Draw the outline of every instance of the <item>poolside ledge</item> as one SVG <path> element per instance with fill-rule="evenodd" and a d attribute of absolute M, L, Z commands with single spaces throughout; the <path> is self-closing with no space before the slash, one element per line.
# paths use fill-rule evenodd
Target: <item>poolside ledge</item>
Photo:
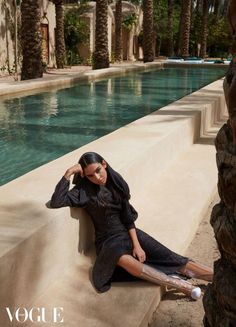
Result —
<path fill-rule="evenodd" d="M 218 130 L 227 118 L 221 79 L 155 112 L 41 167 L 5 185 L 0 188 L 0 317 L 1 325 L 5 327 L 32 326 L 43 326 L 52 327 L 52 322 L 45 323 L 27 322 L 18 324 L 14 319 L 14 324 L 10 322 L 6 312 L 6 306 L 13 311 L 19 307 L 45 307 L 48 313 L 55 307 L 62 307 L 64 320 L 60 325 L 64 327 L 124 327 L 146 327 L 159 303 L 161 296 L 161 288 L 146 282 L 116 283 L 109 292 L 102 294 L 96 293 L 89 279 L 93 260 L 92 237 L 92 228 L 84 212 L 79 209 L 48 209 L 45 204 L 49 201 L 55 185 L 63 174 L 66 168 L 75 163 L 83 152 L 95 150 L 103 155 L 111 165 L 121 173 L 129 183 L 132 193 L 132 203 L 139 212 L 138 227 L 143 229 L 175 251 L 184 254 L 194 236 L 202 216 L 216 191 L 217 177 L 213 140 Z"/>

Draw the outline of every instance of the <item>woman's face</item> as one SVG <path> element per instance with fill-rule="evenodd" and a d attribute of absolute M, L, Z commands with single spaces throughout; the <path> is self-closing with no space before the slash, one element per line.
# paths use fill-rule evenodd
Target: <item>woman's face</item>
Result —
<path fill-rule="evenodd" d="M 106 169 L 107 165 L 105 161 L 103 159 L 102 163 L 96 163 L 90 164 L 86 167 L 84 169 L 84 176 L 86 176 L 89 180 L 95 184 L 100 185 L 105 185 L 107 180 L 107 173 Z"/>

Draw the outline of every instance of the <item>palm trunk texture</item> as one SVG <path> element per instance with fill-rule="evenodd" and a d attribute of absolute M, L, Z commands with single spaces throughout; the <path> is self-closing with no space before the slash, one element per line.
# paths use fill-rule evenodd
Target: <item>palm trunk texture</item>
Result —
<path fill-rule="evenodd" d="M 143 52 L 144 56 L 143 61 L 146 62 L 152 62 L 154 59 L 154 47 L 153 40 L 154 42 L 153 33 L 153 0 L 144 0 L 143 3 Z"/>
<path fill-rule="evenodd" d="M 212 209 L 211 220 L 221 257 L 214 265 L 214 274 L 213 283 L 207 286 L 203 301 L 205 313 L 204 322 L 205 327 L 236 327 L 236 230 L 236 137 L 236 50 L 234 46 L 233 59 L 231 63 L 224 82 L 224 93 L 229 115 L 229 120 L 220 130 L 217 135 L 215 143 L 217 152 L 216 156 L 218 171 L 218 189 L 221 201 Z M 236 0 L 230 1 L 228 15 L 233 34 L 236 32 Z"/>
<path fill-rule="evenodd" d="M 108 4 L 107 0 L 97 0 L 96 3 L 96 18 L 95 39 L 95 47 L 94 58 L 93 69 L 97 69 L 108 68 L 109 66 L 109 61 L 108 40 Z"/>
<path fill-rule="evenodd" d="M 173 29 L 173 12 L 174 0 L 168 0 L 168 23 L 167 27 L 168 33 L 168 56 L 172 56 L 174 52 L 174 48 Z"/>
<path fill-rule="evenodd" d="M 200 56 L 203 58 L 207 57 L 206 56 L 207 50 L 207 45 L 208 27 L 208 18 L 209 4 L 209 0 L 203 0 L 203 7 L 202 24 L 202 38 L 201 45 Z"/>
<path fill-rule="evenodd" d="M 22 21 L 21 30 L 21 40 L 22 54 L 23 58 L 22 65 L 21 80 L 25 80 L 29 79 L 40 78 L 43 76 L 42 57 L 41 34 L 40 21 L 41 17 L 40 6 L 40 0 L 22 0 L 21 7 L 21 23 Z"/>
<path fill-rule="evenodd" d="M 57 68 L 64 68 L 65 60 L 65 48 L 64 29 L 64 16 L 63 1 L 61 0 L 54 0 L 56 15 L 56 31 L 55 35 L 56 51 L 56 60 Z"/>
<path fill-rule="evenodd" d="M 122 61 L 122 0 L 118 0 L 116 1 L 115 18 L 115 61 L 120 62 Z"/>
<path fill-rule="evenodd" d="M 184 57 L 190 56 L 189 55 L 189 40 L 190 36 L 191 18 L 191 0 L 182 0 L 182 9 L 183 11 L 181 15 L 182 15 L 181 22 L 182 25 L 180 39 L 181 37 L 181 47 L 180 54 Z"/>

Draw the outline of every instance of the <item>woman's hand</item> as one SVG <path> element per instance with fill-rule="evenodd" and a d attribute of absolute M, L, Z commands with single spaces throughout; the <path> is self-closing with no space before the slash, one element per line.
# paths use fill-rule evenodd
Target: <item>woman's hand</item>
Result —
<path fill-rule="evenodd" d="M 73 166 L 69 168 L 68 168 L 64 176 L 67 180 L 70 180 L 70 177 L 75 174 L 78 173 L 82 176 L 80 177 L 83 177 L 83 170 L 80 164 L 77 164 Z"/>
<path fill-rule="evenodd" d="M 133 248 L 133 256 L 136 258 L 142 263 L 145 261 L 146 261 L 146 254 L 142 248 L 140 247 L 142 246 L 137 246 Z"/>

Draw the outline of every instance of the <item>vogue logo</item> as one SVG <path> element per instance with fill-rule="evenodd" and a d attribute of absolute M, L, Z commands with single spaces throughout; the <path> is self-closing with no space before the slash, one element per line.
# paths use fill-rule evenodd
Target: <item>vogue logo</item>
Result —
<path fill-rule="evenodd" d="M 47 323 L 51 322 L 56 323 L 63 323 L 64 321 L 63 316 L 62 318 L 63 308 L 61 307 L 55 307 L 50 310 L 50 312 L 46 312 L 46 308 L 44 307 L 41 308 L 37 307 L 33 307 L 29 309 L 22 307 L 17 308 L 14 312 L 8 307 L 6 307 L 6 311 L 8 315 L 10 321 L 12 322 L 16 320 L 21 323 L 23 323 L 29 320 L 32 322 L 36 322 Z"/>

